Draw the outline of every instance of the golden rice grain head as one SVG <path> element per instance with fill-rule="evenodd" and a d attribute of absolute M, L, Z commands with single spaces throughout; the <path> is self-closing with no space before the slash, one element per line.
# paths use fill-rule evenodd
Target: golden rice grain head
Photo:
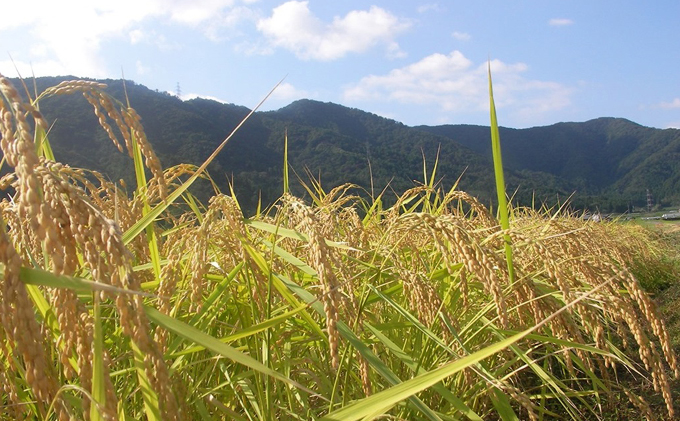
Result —
<path fill-rule="evenodd" d="M 448 339 L 448 330 L 444 324 L 439 318 L 439 311 L 446 312 L 441 298 L 433 286 L 423 279 L 421 273 L 417 273 L 411 268 L 399 268 L 398 272 L 403 284 L 404 293 L 408 298 L 411 311 L 415 312 L 419 320 L 426 326 L 432 328 L 438 321 L 442 329 L 443 335 Z M 454 319 L 448 314 L 450 320 Z"/>
<path fill-rule="evenodd" d="M 130 296 L 126 294 L 119 294 L 116 298 L 116 307 L 119 312 L 122 331 L 131 338 L 144 356 L 144 371 L 152 387 L 158 395 L 161 412 L 166 414 L 168 420 L 174 420 L 179 418 L 177 403 L 178 399 L 173 392 L 173 385 L 168 374 L 168 370 L 159 347 L 153 340 L 148 320 L 142 308 L 143 304 L 142 298 L 137 295 Z M 133 280 L 129 279 L 124 284 L 135 284 Z M 127 278 L 131 277 L 128 272 Z"/>
<path fill-rule="evenodd" d="M 145 159 L 145 165 L 152 173 L 161 198 L 164 199 L 167 194 L 167 188 L 160 161 L 156 155 L 147 138 L 141 123 L 141 118 L 133 108 L 129 107 L 124 110 L 123 117 L 129 127 L 131 127 L 134 133 L 136 141 L 142 155 Z"/>
<path fill-rule="evenodd" d="M 454 201 L 457 201 L 465 203 L 470 206 L 471 210 L 475 212 L 474 217 L 482 227 L 496 227 L 499 225 L 498 221 L 494 218 L 486 207 L 475 197 L 463 191 L 455 190 L 446 194 L 443 200 L 443 204 L 447 205 Z"/>
<path fill-rule="evenodd" d="M 493 298 L 501 326 L 507 326 L 508 320 L 507 307 L 499 274 L 504 272 L 505 268 L 494 256 L 495 251 L 486 249 L 466 230 L 457 225 L 451 225 L 451 218 L 439 218 L 432 227 L 434 236 L 442 235 L 456 254 L 461 257 L 468 273 L 473 274 L 482 281 L 484 288 Z"/>
<path fill-rule="evenodd" d="M 86 99 L 93 107 L 95 116 L 97 117 L 100 125 L 105 131 L 109 138 L 121 153 L 123 153 L 123 148 L 113 131 L 113 130 L 107 121 L 107 115 L 111 114 L 107 112 L 102 112 L 99 100 L 100 96 L 96 96 L 90 92 L 84 92 L 83 95 Z"/>
<path fill-rule="evenodd" d="M 349 194 L 349 190 L 353 189 L 355 186 L 349 183 L 345 183 L 332 189 L 329 193 L 322 197 L 318 208 L 330 213 L 335 213 L 340 210 L 348 208 L 346 203 L 359 199 L 359 196 Z"/>
<path fill-rule="evenodd" d="M 626 302 L 625 296 L 616 296 L 611 299 L 609 304 L 619 312 L 622 316 L 635 339 L 638 345 L 638 354 L 646 369 L 652 375 L 652 382 L 655 391 L 661 393 L 665 401 L 670 418 L 673 419 L 673 403 L 669 380 L 663 367 L 660 362 L 660 356 L 646 334 L 643 327 L 640 322 L 635 311 L 632 307 L 631 303 Z"/>
<path fill-rule="evenodd" d="M 197 311 L 203 300 L 203 292 L 205 285 L 205 276 L 208 272 L 210 267 L 209 262 L 214 260 L 213 256 L 208 257 L 209 246 L 215 242 L 214 238 L 222 232 L 227 231 L 244 239 L 246 238 L 245 228 L 242 221 L 242 216 L 233 199 L 223 195 L 219 195 L 211 198 L 208 209 L 198 229 L 184 234 L 191 237 L 190 244 L 189 272 L 192 274 L 190 282 L 192 311 Z M 237 248 L 241 251 L 240 256 L 243 261 L 249 257 L 243 251 L 239 241 Z"/>
<path fill-rule="evenodd" d="M 81 80 L 71 80 L 69 81 L 64 81 L 55 86 L 46 89 L 39 97 L 40 98 L 55 95 L 68 95 L 77 92 L 81 92 L 106 89 L 107 85 L 103 83 L 93 81 Z"/>
<path fill-rule="evenodd" d="M 19 201 L 19 215 L 23 218 L 32 220 L 31 225 L 39 237 L 47 236 L 46 227 L 39 223 L 39 216 L 45 225 L 55 221 L 60 229 L 50 248 L 53 260 L 60 248 L 57 243 L 64 240 L 58 235 L 70 236 L 81 250 L 83 258 L 95 281 L 107 283 L 126 289 L 140 290 L 139 282 L 132 275 L 130 256 L 122 241 L 122 234 L 116 222 L 106 217 L 86 198 L 86 194 L 78 187 L 59 176 L 59 165 L 48 162 L 38 162 L 20 103 L 12 102 L 17 137 L 8 146 L 9 154 L 16 155 Z M 40 347 L 35 347 L 34 343 L 41 343 L 42 338 L 29 300 L 17 277 L 21 262 L 9 241 L 0 241 L 2 260 L 6 261 L 5 279 L 2 285 L 2 321 L 6 331 L 18 333 L 12 340 L 16 343 L 26 365 L 26 377 L 39 402 L 49 402 L 56 394 L 56 383 Z M 147 368 L 147 373 L 166 413 L 176 415 L 175 406 L 176 398 L 173 394 L 165 365 L 156 345 L 150 339 L 148 322 L 145 318 L 140 297 L 117 294 L 116 303 L 124 333 L 130 337 L 151 360 Z M 52 209 L 63 209 L 67 215 L 54 215 L 47 217 L 43 214 L 50 210 L 42 203 L 49 203 Z M 85 354 L 91 340 L 79 340 L 80 353 Z M 4 84 L 0 87 L 9 99 L 17 96 Z M 83 365 L 83 371 L 87 372 L 87 366 Z M 11 259 L 15 261 L 11 264 L 6 263 Z M 48 186 L 43 192 L 39 189 Z"/>
<path fill-rule="evenodd" d="M 631 403 L 640 411 L 644 418 L 648 420 L 652 420 L 656 418 L 651 409 L 649 405 L 645 400 L 628 389 L 623 387 L 623 391 L 628 398 Z"/>
<path fill-rule="evenodd" d="M 40 176 L 48 182 L 49 188 L 45 190 L 46 200 L 59 202 L 66 213 L 67 221 L 62 225 L 70 227 L 72 234 L 72 241 L 79 245 L 85 265 L 89 268 L 94 281 L 110 284 L 125 289 L 140 290 L 139 282 L 132 275 L 130 256 L 122 241 L 122 234 L 116 222 L 106 217 L 86 199 L 83 190 L 58 177 L 58 165 L 46 161 L 39 171 Z M 149 337 L 150 328 L 143 313 L 141 299 L 137 296 L 130 297 L 126 294 L 117 294 L 116 303 L 124 333 L 132 338 L 144 354 L 159 353 L 158 348 Z M 172 395 L 165 365 L 161 358 L 155 358 L 152 366 L 147 367 L 149 378 L 159 380 L 152 382 L 152 386 L 163 400 L 162 404 L 172 412 L 176 398 Z M 80 340 L 81 352 L 90 354 L 87 345 L 91 340 Z M 121 270 L 128 275 L 121 277 Z M 80 360 L 92 360 L 89 356 Z M 87 371 L 87 366 L 83 366 L 83 371 Z"/>
<path fill-rule="evenodd" d="M 655 304 L 646 293 L 642 289 L 637 281 L 629 271 L 625 270 L 621 270 L 618 275 L 624 280 L 627 290 L 638 306 L 638 307 L 654 333 L 659 340 L 666 360 L 677 379 L 680 375 L 678 368 L 677 358 L 672 346 L 664 320 L 660 315 Z"/>
<path fill-rule="evenodd" d="M 65 289 L 56 289 L 50 296 L 52 307 L 56 313 L 57 321 L 59 325 L 60 335 L 57 341 L 57 348 L 59 351 L 59 357 L 62 364 L 63 373 L 66 378 L 70 380 L 74 378 L 77 374 L 70 362 L 71 355 L 76 351 L 79 322 L 77 303 L 77 299 L 72 291 Z"/>
<path fill-rule="evenodd" d="M 13 120 L 12 114 L 9 108 L 5 105 L 4 101 L 0 101 L 0 146 L 4 153 L 5 158 L 10 166 L 16 167 L 17 163 L 17 156 L 12 149 L 15 141 L 14 137 Z"/>
<path fill-rule="evenodd" d="M 94 112 L 100 124 L 116 147 L 122 152 L 122 146 L 107 119 L 114 121 L 124 139 L 128 154 L 132 157 L 133 148 L 131 134 L 133 134 L 145 161 L 145 165 L 152 171 L 159 194 L 163 199 L 166 195 L 167 188 L 165 184 L 161 166 L 159 161 L 147 139 L 141 124 L 141 119 L 134 109 L 124 106 L 104 92 L 105 84 L 87 81 L 68 81 L 61 83 L 55 87 L 46 89 L 39 97 L 40 98 L 56 95 L 70 94 L 76 92 L 81 92 L 88 102 L 93 106 Z"/>
<path fill-rule="evenodd" d="M 372 395 L 372 383 L 370 379 L 370 366 L 367 360 L 362 356 L 358 354 L 360 373 L 362 384 L 362 389 L 366 397 Z"/>
<path fill-rule="evenodd" d="M 519 389 L 511 385 L 507 384 L 502 388 L 513 398 L 514 401 L 519 403 L 527 412 L 528 416 L 531 421 L 538 421 L 539 418 L 536 412 L 537 407 L 525 393 Z"/>
<path fill-rule="evenodd" d="M 8 413 L 4 415 L 11 417 L 7 419 L 21 420 L 28 419 L 29 415 L 29 409 L 20 398 L 16 379 L 19 375 L 14 365 L 4 363 L 4 360 L 8 362 L 13 360 L 13 354 L 8 344 L 4 329 L 0 328 L 0 360 L 3 362 L 0 366 L 0 394 L 4 394 L 6 401 L 5 409 Z"/>
<path fill-rule="evenodd" d="M 396 202 L 387 212 L 387 218 L 394 220 L 398 218 L 404 205 L 414 198 L 423 193 L 432 191 L 432 189 L 427 186 L 418 186 L 405 191 L 402 195 L 398 197 Z"/>
<path fill-rule="evenodd" d="M 157 309 L 164 314 L 170 314 L 171 308 L 171 299 L 177 289 L 177 285 L 180 279 L 181 271 L 182 251 L 183 247 L 176 247 L 173 253 L 168 255 L 168 264 L 162 267 L 159 286 L 157 290 Z M 168 338 L 169 338 L 169 332 L 160 326 L 157 326 L 154 333 L 154 339 L 159 345 L 161 349 L 165 352 Z"/>
<path fill-rule="evenodd" d="M 14 103 L 21 104 L 22 102 L 21 98 L 18 92 L 14 87 L 9 79 L 0 74 L 0 89 L 10 104 Z"/>
<path fill-rule="evenodd" d="M 32 229 L 37 231 L 40 227 L 37 221 L 37 215 L 40 202 L 40 194 L 34 173 L 34 169 L 38 162 L 31 129 L 26 119 L 26 113 L 20 97 L 17 91 L 5 77 L 0 74 L 0 92 L 8 99 L 13 118 L 15 130 L 13 135 L 9 136 L 7 142 L 3 142 L 3 152 L 8 162 L 14 164 L 18 181 L 19 205 L 19 214 L 26 219 Z M 5 132 L 2 139 L 5 139 Z"/>
<path fill-rule="evenodd" d="M 57 394 L 57 384 L 55 376 L 45 354 L 43 345 L 44 341 L 40 326 L 36 320 L 32 303 L 19 276 L 22 264 L 21 259 L 11 243 L 5 231 L 4 222 L 0 228 L 0 261 L 4 266 L 4 272 L 0 286 L 0 322 L 7 338 L 14 348 L 23 361 L 26 382 L 31 389 L 43 416 L 45 409 L 55 398 Z M 58 414 L 65 410 L 61 400 L 56 400 L 56 408 Z"/>
<path fill-rule="evenodd" d="M 242 212 L 234 198 L 224 195 L 215 195 L 210 202 L 210 206 L 203 223 L 200 229 L 205 230 L 207 226 L 204 221 L 209 218 L 215 218 L 215 229 L 211 229 L 211 237 L 217 249 L 222 250 L 222 254 L 211 255 L 223 268 L 236 265 L 240 262 L 246 262 L 251 269 L 258 267 L 244 247 L 246 245 L 254 246 L 244 223 L 244 217 Z M 250 270 L 254 279 L 250 292 L 252 301 L 262 310 L 267 304 L 267 289 L 268 281 L 267 276 L 261 270 Z M 284 270 L 283 263 L 276 259 L 272 261 L 274 271 Z M 285 248 L 286 241 L 277 245 Z M 262 221 L 266 220 L 262 215 Z M 278 222 L 268 221 L 272 223 Z"/>
<path fill-rule="evenodd" d="M 495 255 L 496 251 L 483 245 L 480 238 L 476 238 L 479 233 L 469 229 L 469 225 L 462 218 L 449 215 L 436 216 L 428 213 L 416 212 L 410 212 L 399 217 L 394 224 L 395 233 L 407 231 L 422 232 L 429 234 L 424 239 L 423 247 L 435 247 L 441 254 L 450 273 L 455 273 L 459 271 L 453 267 L 457 263 L 463 263 L 466 273 L 466 281 L 471 277 L 478 278 L 484 288 L 486 293 L 490 294 L 496 305 L 496 309 L 501 325 L 506 326 L 508 321 L 507 308 L 499 274 L 507 277 L 506 270 Z"/>
<path fill-rule="evenodd" d="M 203 292 L 205 285 L 204 277 L 208 272 L 209 265 L 208 252 L 209 243 L 207 236 L 203 236 L 198 233 L 193 238 L 189 264 L 191 276 L 190 284 L 191 292 L 191 312 L 198 311 L 203 301 Z"/>
<path fill-rule="evenodd" d="M 326 316 L 327 330 L 330 347 L 331 363 L 333 368 L 339 368 L 339 333 L 337 329 L 339 294 L 339 284 L 332 266 L 335 257 L 319 231 L 319 223 L 318 218 L 310 208 L 298 199 L 288 195 L 284 200 L 288 203 L 298 224 L 298 228 L 308 236 L 307 254 L 310 266 L 315 269 L 322 291 L 321 299 L 324 307 L 324 312 Z"/>
<path fill-rule="evenodd" d="M 463 300 L 463 305 L 465 309 L 469 308 L 469 293 L 466 270 L 462 266 L 459 272 L 458 271 L 458 276 L 460 288 L 461 295 Z"/>

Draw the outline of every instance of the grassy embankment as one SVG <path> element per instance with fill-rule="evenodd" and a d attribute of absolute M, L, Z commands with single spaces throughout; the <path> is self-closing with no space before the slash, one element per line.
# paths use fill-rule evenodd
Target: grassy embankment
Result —
<path fill-rule="evenodd" d="M 282 197 L 274 206 L 246 219 L 235 196 L 219 194 L 207 206 L 196 202 L 186 190 L 209 164 L 162 169 L 132 108 L 108 96 L 101 84 L 71 81 L 49 89 L 27 104 L 5 78 L 0 77 L 3 166 L 13 171 L 0 184 L 14 194 L 2 202 L 0 232 L 0 411 L 3 419 L 215 419 L 257 420 L 462 419 L 587 419 L 621 413 L 674 415 L 671 377 L 679 375 L 674 345 L 657 307 L 642 286 L 655 287 L 660 276 L 672 279 L 671 247 L 662 236 L 636 225 L 583 222 L 560 211 L 501 208 L 500 219 L 462 190 L 441 191 L 435 184 L 435 171 L 424 166 L 423 185 L 404 193 L 394 206 L 384 209 L 379 196 L 368 202 L 354 196 L 350 185 L 327 192 L 313 182 L 308 188 L 311 205 L 289 195 L 286 162 Z M 128 196 L 119 186 L 96 174 L 58 164 L 48 144 L 48 127 L 36 107 L 44 96 L 83 93 L 113 142 L 135 161 L 138 188 Z M 495 174 L 503 174 L 499 155 Z M 639 389 L 638 384 L 648 385 L 657 392 Z"/>

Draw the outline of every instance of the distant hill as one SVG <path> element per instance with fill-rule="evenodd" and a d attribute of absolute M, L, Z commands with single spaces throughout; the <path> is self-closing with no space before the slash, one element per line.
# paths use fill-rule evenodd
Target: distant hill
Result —
<path fill-rule="evenodd" d="M 493 201 L 494 190 L 488 127 L 459 125 L 409 127 L 401 123 L 353 108 L 310 100 L 300 100 L 276 111 L 258 112 L 243 126 L 208 170 L 219 187 L 226 192 L 231 179 L 243 207 L 252 211 L 261 197 L 264 204 L 270 203 L 281 194 L 284 132 L 288 130 L 290 166 L 308 183 L 307 173 L 320 178 L 326 190 L 349 181 L 363 187 L 366 195 L 378 193 L 388 185 L 389 198 L 423 182 L 423 160 L 429 175 L 439 153 L 437 176 L 444 188 L 449 188 L 462 174 L 459 187 L 488 203 Z M 516 191 L 515 200 L 523 204 L 545 201 L 552 204 L 576 192 L 572 202 L 578 207 L 598 207 L 604 210 L 624 210 L 631 204 L 644 205 L 644 191 L 649 188 L 656 199 L 666 204 L 680 203 L 680 130 L 661 130 L 644 127 L 623 119 L 604 118 L 581 123 L 560 123 L 550 126 L 519 130 L 500 128 L 508 191 Z M 181 163 L 200 164 L 250 110 L 245 107 L 202 99 L 184 100 L 127 81 L 127 91 L 130 102 L 142 118 L 147 135 L 165 167 Z M 53 126 L 50 137 L 57 159 L 75 166 L 99 170 L 113 179 L 123 178 L 132 184 L 133 172 L 130 158 L 116 150 L 98 124 L 89 104 L 79 95 L 50 98 L 41 104 L 41 109 Z M 122 80 L 104 80 L 108 93 L 121 100 L 125 99 Z M 38 91 L 73 77 L 37 78 Z M 212 188 L 206 182 L 194 191 L 205 199 Z M 297 194 L 304 194 L 304 190 L 297 184 Z"/>
<path fill-rule="evenodd" d="M 674 129 L 663 130 L 645 127 L 625 119 L 615 118 L 600 118 L 581 123 L 560 123 L 549 126 L 517 130 L 500 128 L 504 162 L 509 169 L 525 169 L 552 174 L 574 186 L 581 192 L 586 194 L 608 196 L 620 200 L 629 200 L 632 204 L 642 205 L 648 188 L 656 199 L 666 205 L 680 203 L 680 130 Z M 419 126 L 417 129 L 447 137 L 485 156 L 491 156 L 490 143 L 478 141 L 489 128 L 477 126 L 455 125 L 434 126 Z"/>

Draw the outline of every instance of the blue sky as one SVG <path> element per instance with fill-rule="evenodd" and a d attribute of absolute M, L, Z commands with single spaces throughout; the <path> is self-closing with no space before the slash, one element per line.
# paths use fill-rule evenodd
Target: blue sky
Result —
<path fill-rule="evenodd" d="M 15 65 L 23 75 L 74 75 L 80 77 L 121 78 L 121 68 L 127 78 L 157 90 L 175 93 L 178 82 L 184 99 L 199 96 L 252 107 L 285 75 L 285 81 L 262 109 L 277 109 L 301 98 L 333 102 L 379 114 L 407 124 L 488 124 L 487 61 L 491 60 L 497 109 L 500 125 L 519 128 L 551 124 L 562 121 L 581 121 L 604 116 L 623 117 L 650 127 L 680 127 L 680 0 L 657 0 L 653 2 L 618 0 L 433 1 L 379 0 L 374 1 L 172 0 L 38 1 L 3 1 L 0 25 L 0 74 L 16 77 Z"/>

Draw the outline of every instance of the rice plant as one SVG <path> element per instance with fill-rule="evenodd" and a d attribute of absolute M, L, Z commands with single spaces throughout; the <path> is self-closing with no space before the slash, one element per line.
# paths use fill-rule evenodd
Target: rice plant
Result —
<path fill-rule="evenodd" d="M 227 141 L 200 168 L 184 165 L 163 170 L 133 108 L 107 95 L 102 83 L 67 81 L 30 99 L 0 75 L 0 129 L 5 175 L 0 181 L 5 197 L 0 204 L 0 419 L 185 420 L 348 420 L 371 419 L 443 420 L 591 419 L 602 415 L 624 393 L 640 415 L 653 417 L 651 406 L 617 379 L 625 370 L 652 385 L 663 398 L 669 418 L 675 416 L 669 378 L 679 376 L 678 365 L 664 322 L 634 273 L 641 263 L 655 266 L 662 243 L 648 230 L 613 222 L 587 223 L 560 211 L 550 212 L 501 206 L 512 222 L 503 222 L 475 198 L 455 188 L 444 192 L 424 170 L 424 185 L 405 192 L 391 208 L 383 209 L 380 195 L 367 202 L 348 184 L 326 192 L 318 185 L 307 186 L 313 205 L 290 195 L 287 180 L 282 198 L 252 218 L 244 216 L 234 195 L 216 194 L 204 207 L 187 190 Z M 94 172 L 71 168 L 56 161 L 49 144 L 47 125 L 38 108 L 47 95 L 84 94 L 112 142 L 135 161 L 137 188 L 130 192 Z"/>

